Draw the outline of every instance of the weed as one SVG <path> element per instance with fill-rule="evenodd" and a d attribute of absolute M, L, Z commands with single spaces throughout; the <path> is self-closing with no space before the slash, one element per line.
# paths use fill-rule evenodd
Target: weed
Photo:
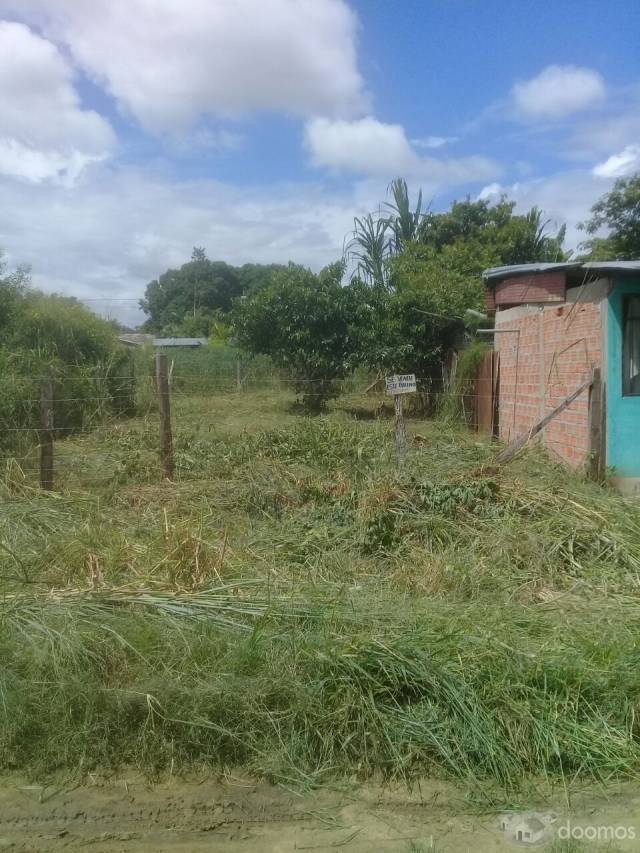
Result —
<path fill-rule="evenodd" d="M 284 395 L 250 394 L 204 398 L 174 395 L 178 480 L 163 484 L 158 475 L 156 417 L 128 421 L 56 443 L 58 493 L 40 494 L 29 466 L 9 461 L 2 485 L 0 515 L 0 717 L 0 762 L 15 770 L 135 766 L 154 773 L 166 767 L 245 765 L 251 770 L 290 784 L 340 773 L 407 778 L 433 772 L 463 779 L 481 793 L 491 782 L 511 791 L 539 773 L 549 779 L 634 775 L 640 766 L 634 708 L 640 699 L 637 580 L 640 569 L 640 513 L 636 504 L 558 467 L 532 449 L 494 479 L 475 474 L 491 458 L 492 448 L 474 436 L 437 423 L 420 423 L 421 447 L 410 451 L 406 475 L 395 471 L 391 427 L 381 422 L 356 422 L 340 409 L 315 419 L 298 419 L 286 411 Z"/>

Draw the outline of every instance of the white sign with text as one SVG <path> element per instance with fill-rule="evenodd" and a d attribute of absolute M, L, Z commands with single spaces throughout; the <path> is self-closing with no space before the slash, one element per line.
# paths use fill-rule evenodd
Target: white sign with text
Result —
<path fill-rule="evenodd" d="M 386 377 L 386 390 L 388 394 L 396 395 L 416 392 L 417 388 L 416 383 L 416 378 L 414 374 L 405 374 L 403 375 L 394 375 Z"/>

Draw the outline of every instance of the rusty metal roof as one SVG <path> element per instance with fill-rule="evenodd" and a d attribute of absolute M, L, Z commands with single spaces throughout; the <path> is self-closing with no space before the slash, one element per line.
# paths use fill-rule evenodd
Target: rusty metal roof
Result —
<path fill-rule="evenodd" d="M 487 269 L 482 273 L 485 281 L 499 280 L 504 278 L 522 275 L 528 275 L 559 270 L 573 271 L 582 270 L 586 273 L 595 272 L 640 273 L 640 260 L 620 261 L 613 260 L 598 262 L 582 262 L 536 263 L 501 266 Z"/>
<path fill-rule="evenodd" d="M 487 269 L 483 273 L 483 279 L 489 280 L 521 275 L 528 275 L 536 273 L 547 272 L 565 269 L 571 269 L 578 268 L 583 265 L 579 262 L 561 262 L 557 263 L 535 263 L 501 266 Z"/>

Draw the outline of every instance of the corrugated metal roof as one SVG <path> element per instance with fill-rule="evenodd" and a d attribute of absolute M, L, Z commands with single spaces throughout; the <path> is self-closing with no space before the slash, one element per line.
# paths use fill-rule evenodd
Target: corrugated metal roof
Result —
<path fill-rule="evenodd" d="M 141 346 L 153 340 L 153 336 L 148 334 L 140 333 L 128 333 L 123 335 L 119 336 L 119 341 L 129 345 Z"/>
<path fill-rule="evenodd" d="M 193 347 L 206 346 L 208 342 L 206 338 L 155 338 L 153 341 L 153 345 L 157 347 Z"/>
<path fill-rule="evenodd" d="M 502 266 L 487 269 L 483 273 L 483 278 L 487 281 L 509 277 L 561 270 L 579 270 L 599 272 L 640 272 L 640 260 L 632 260 L 630 261 L 577 262 L 543 263 L 536 263 Z"/>
<path fill-rule="evenodd" d="M 640 272 L 640 260 L 631 260 L 629 261 L 615 261 L 593 262 L 584 263 L 583 266 L 586 270 L 619 272 Z"/>
<path fill-rule="evenodd" d="M 483 273 L 483 278 L 486 280 L 543 272 L 547 272 L 556 270 L 578 268 L 582 265 L 580 262 L 560 262 L 558 263 L 535 263 L 501 266 L 487 269 Z"/>

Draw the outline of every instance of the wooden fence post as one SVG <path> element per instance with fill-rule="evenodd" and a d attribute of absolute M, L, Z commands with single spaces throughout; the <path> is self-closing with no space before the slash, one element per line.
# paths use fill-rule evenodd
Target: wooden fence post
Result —
<path fill-rule="evenodd" d="M 239 357 L 236 361 L 236 388 L 237 392 L 242 392 L 242 382 L 241 365 L 241 361 Z"/>
<path fill-rule="evenodd" d="M 40 388 L 41 418 L 40 441 L 40 485 L 43 490 L 53 490 L 54 442 L 54 431 L 53 382 L 51 376 L 46 376 L 41 381 Z"/>
<path fill-rule="evenodd" d="M 155 359 L 155 374 L 158 393 L 160 424 L 160 453 L 164 477 L 172 480 L 174 472 L 173 446 L 171 424 L 169 387 L 166 355 L 156 352 Z"/>
<path fill-rule="evenodd" d="M 405 426 L 403 410 L 403 394 L 394 394 L 394 400 L 395 422 L 395 432 L 397 459 L 398 468 L 402 469 L 405 461 L 406 453 L 406 443 Z"/>
<path fill-rule="evenodd" d="M 593 382 L 590 390 L 589 405 L 589 441 L 590 457 L 589 472 L 591 477 L 598 481 L 602 478 L 604 471 L 604 455 L 603 402 L 601 372 L 600 368 L 593 368 Z"/>

